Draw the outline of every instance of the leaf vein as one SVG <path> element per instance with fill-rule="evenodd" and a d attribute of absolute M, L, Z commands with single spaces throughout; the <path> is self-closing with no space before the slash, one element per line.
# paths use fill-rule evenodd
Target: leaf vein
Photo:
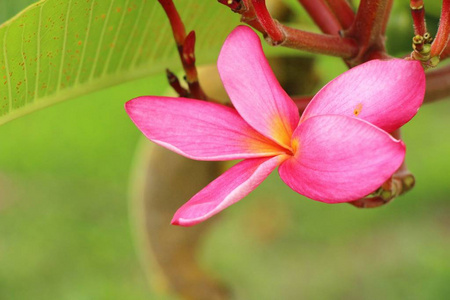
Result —
<path fill-rule="evenodd" d="M 153 8 L 152 12 L 151 12 L 149 17 L 146 23 L 145 28 L 137 47 L 136 50 L 135 54 L 129 66 L 134 68 L 142 51 L 143 50 L 142 47 L 147 36 L 148 32 L 148 31 L 150 28 L 151 21 L 152 21 L 154 16 L 157 9 L 157 5 L 154 5 Z"/>
<path fill-rule="evenodd" d="M 62 50 L 60 66 L 59 73 L 59 78 L 58 78 L 56 90 L 59 91 L 61 87 L 61 83 L 64 65 L 65 57 L 66 53 L 67 33 L 68 33 L 69 19 L 70 11 L 72 0 L 69 0 L 68 6 L 66 14 L 65 26 L 64 33 L 64 38 Z"/>
<path fill-rule="evenodd" d="M 24 102 L 25 106 L 28 102 L 28 92 L 29 88 L 28 83 L 28 78 L 27 65 L 25 56 L 24 47 L 24 36 L 26 23 L 24 21 L 22 29 L 23 27 L 21 42 L 21 53 L 23 61 L 24 72 L 25 78 L 25 104 Z"/>
<path fill-rule="evenodd" d="M 86 35 L 83 44 L 83 48 L 80 60 L 79 67 L 78 65 L 77 75 L 75 81 L 74 80 L 74 85 L 76 85 L 79 83 L 82 67 L 84 63 L 84 59 L 88 42 L 90 35 L 90 31 L 92 20 L 95 1 L 92 1 L 91 4 L 90 8 L 89 19 L 86 31 Z"/>
<path fill-rule="evenodd" d="M 100 40 L 99 40 L 97 49 L 95 57 L 89 78 L 91 81 L 94 76 L 95 71 L 97 67 L 98 62 L 101 48 L 102 48 L 103 40 L 105 33 L 106 29 L 113 6 L 114 0 L 111 0 L 109 8 L 105 19 L 100 37 Z"/>
<path fill-rule="evenodd" d="M 143 8 L 139 9 L 138 15 L 135 22 L 132 30 L 129 36 L 125 47 L 124 48 L 123 52 L 122 50 L 122 55 L 119 62 L 116 72 L 118 72 L 120 71 L 122 67 L 127 53 L 128 53 L 131 43 L 132 39 L 135 34 L 137 29 L 137 25 L 138 25 L 142 15 L 142 13 L 145 9 L 145 5 L 147 2 L 146 0 L 142 0 L 142 7 Z"/>
<path fill-rule="evenodd" d="M 6 41 L 10 26 L 7 26 L 5 30 L 5 33 L 3 39 L 3 51 L 5 63 L 6 73 L 8 85 L 9 104 L 8 111 L 10 112 L 12 109 L 12 99 L 11 80 L 11 76 L 9 68 L 6 45 Z"/>
<path fill-rule="evenodd" d="M 106 74 L 109 65 L 113 54 L 116 48 L 115 46 L 117 43 L 118 38 L 122 29 L 124 21 L 126 14 L 126 10 L 128 6 L 129 2 L 129 0 L 126 0 L 124 7 L 123 12 L 120 19 L 119 24 L 113 39 L 112 44 L 109 51 L 108 56 L 105 63 L 103 68 L 102 75 Z"/>
<path fill-rule="evenodd" d="M 36 66 L 36 76 L 35 87 L 34 98 L 37 99 L 38 97 L 39 78 L 40 72 L 40 64 L 41 38 L 42 18 L 42 12 L 44 5 L 48 2 L 44 2 L 40 5 L 39 16 L 38 24 L 37 37 L 37 47 Z"/>

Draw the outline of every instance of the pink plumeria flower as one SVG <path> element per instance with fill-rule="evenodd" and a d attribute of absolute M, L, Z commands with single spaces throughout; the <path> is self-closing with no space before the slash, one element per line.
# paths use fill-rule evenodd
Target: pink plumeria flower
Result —
<path fill-rule="evenodd" d="M 309 198 L 326 203 L 339 203 L 357 200 L 369 194 L 381 186 L 402 164 L 405 154 L 405 145 L 387 133 L 399 128 L 415 115 L 423 100 L 425 87 L 425 78 L 420 62 L 397 59 L 386 61 L 374 60 L 349 70 L 332 81 L 317 93 L 300 118 L 297 107 L 277 81 L 263 53 L 259 38 L 249 27 L 239 26 L 229 36 L 223 46 L 218 61 L 218 67 L 223 83 L 235 109 L 221 105 L 192 99 L 151 96 L 139 97 L 126 103 L 126 111 L 137 126 L 150 140 L 190 159 L 213 161 L 243 159 L 195 195 L 177 211 L 172 221 L 175 225 L 190 226 L 205 220 L 240 200 L 251 192 L 277 167 L 282 180 L 295 191 Z"/>

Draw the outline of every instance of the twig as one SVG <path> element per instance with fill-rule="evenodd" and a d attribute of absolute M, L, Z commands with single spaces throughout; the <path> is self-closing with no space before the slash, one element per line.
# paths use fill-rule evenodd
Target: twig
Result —
<path fill-rule="evenodd" d="M 355 14 L 353 10 L 349 4 L 346 0 L 326 0 L 327 3 L 331 10 L 335 15 L 340 24 L 343 29 L 348 29 L 353 23 L 355 18 Z"/>
<path fill-rule="evenodd" d="M 338 35 L 341 30 L 343 29 L 341 25 L 336 17 L 333 12 L 324 0 L 317 0 L 313 1 L 307 0 L 298 0 L 308 13 L 315 23 L 321 30 L 322 32 L 327 34 Z"/>
<path fill-rule="evenodd" d="M 292 99 L 296 105 L 299 110 L 300 115 L 303 113 L 307 106 L 310 102 L 312 100 L 313 96 L 293 96 Z"/>
<path fill-rule="evenodd" d="M 163 8 L 169 20 L 171 25 L 174 38 L 178 47 L 181 47 L 183 43 L 186 36 L 186 33 L 184 25 L 172 0 L 158 0 L 161 5 Z"/>
<path fill-rule="evenodd" d="M 424 37 L 423 36 L 427 31 L 426 23 L 425 18 L 425 10 L 423 0 L 410 0 L 410 3 L 411 13 L 414 25 L 414 34 L 417 35 Z"/>
<path fill-rule="evenodd" d="M 382 23 L 382 36 L 385 36 L 386 31 L 390 16 L 391 10 L 392 10 L 393 2 L 395 0 L 388 0 L 386 4 L 386 8 L 384 13 L 384 17 Z"/>
<path fill-rule="evenodd" d="M 180 97 L 188 97 L 189 95 L 189 91 L 181 86 L 181 85 L 176 75 L 168 69 L 166 69 L 166 76 L 170 85 Z"/>
<path fill-rule="evenodd" d="M 278 45 L 319 54 L 331 55 L 348 59 L 354 57 L 358 52 L 358 48 L 355 42 L 349 38 L 343 38 L 334 35 L 318 34 L 291 28 L 282 24 L 271 18 L 264 1 L 252 0 L 233 0 L 227 1 L 223 0 L 219 0 L 219 2 L 231 8 L 233 11 L 242 15 L 241 21 L 246 23 L 262 33 L 270 44 L 274 45 Z M 256 13 L 255 3 L 256 3 L 258 12 Z M 259 18 L 264 18 L 263 22 Z"/>
<path fill-rule="evenodd" d="M 353 65 L 359 64 L 367 60 L 367 58 L 363 58 L 369 56 L 373 57 L 373 54 L 368 52 L 378 52 L 385 53 L 385 48 L 384 43 L 383 32 L 388 19 L 391 2 L 390 0 L 381 0 L 377 1 L 371 0 L 361 0 L 353 25 L 349 29 L 345 34 L 346 37 L 354 38 L 358 42 L 359 48 L 358 56 L 350 63 Z"/>
<path fill-rule="evenodd" d="M 190 90 L 186 96 L 185 88 L 182 88 L 178 80 L 174 74 L 169 71 L 167 73 L 169 84 L 173 87 L 180 97 L 184 97 L 188 96 L 197 99 L 204 100 L 208 100 L 208 98 L 200 86 L 197 71 L 195 64 L 195 32 L 193 31 L 186 35 L 185 27 L 172 0 L 158 0 L 162 6 L 166 14 L 169 19 L 183 68 L 186 74 L 186 81 Z"/>
<path fill-rule="evenodd" d="M 277 45 L 283 42 L 285 38 L 283 33 L 275 21 L 271 16 L 266 7 L 265 0 L 252 0 L 252 3 L 255 14 L 267 37 L 271 39 L 271 44 Z"/>
<path fill-rule="evenodd" d="M 450 34 L 450 0 L 443 0 L 439 27 L 437 32 L 436 37 L 431 46 L 431 57 L 440 56 L 444 49 L 447 45 L 449 40 Z"/>
<path fill-rule="evenodd" d="M 355 41 L 349 38 L 342 38 L 338 36 L 332 35 L 318 34 L 295 29 L 279 24 L 282 28 L 285 34 L 285 40 L 280 44 L 286 47 L 302 50 L 314 53 L 317 53 L 335 56 L 347 59 L 353 58 L 358 52 L 358 47 Z"/>

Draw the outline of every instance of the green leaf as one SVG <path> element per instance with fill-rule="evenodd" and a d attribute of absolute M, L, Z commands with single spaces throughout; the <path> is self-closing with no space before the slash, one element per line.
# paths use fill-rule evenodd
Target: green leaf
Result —
<path fill-rule="evenodd" d="M 4 123 L 40 108 L 114 85 L 160 72 L 165 68 L 178 69 L 180 65 L 168 20 L 159 4 L 156 0 L 43 0 L 32 5 L 10 20 L 0 26 L 0 124 Z M 178 0 L 174 1 L 188 30 L 195 29 L 197 34 L 197 59 L 199 63 L 211 63 L 216 59 L 221 45 L 227 34 L 238 24 L 239 18 L 224 6 L 212 1 Z"/>

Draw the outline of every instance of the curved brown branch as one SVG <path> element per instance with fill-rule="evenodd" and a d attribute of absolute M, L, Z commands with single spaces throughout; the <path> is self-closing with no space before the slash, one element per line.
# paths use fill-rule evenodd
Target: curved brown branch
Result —
<path fill-rule="evenodd" d="M 347 1 L 348 0 L 326 0 L 326 1 L 338 20 L 344 30 L 350 28 L 353 23 L 355 18 L 355 14 L 353 10 Z"/>
<path fill-rule="evenodd" d="M 251 0 L 233 0 L 227 1 L 223 0 L 219 0 L 219 2 L 231 8 L 233 11 L 242 15 L 241 21 L 246 23 L 262 33 L 270 44 L 275 45 L 280 45 L 317 54 L 322 54 L 340 57 L 346 59 L 350 59 L 358 53 L 358 48 L 356 42 L 349 38 L 343 38 L 339 36 L 313 33 L 292 28 L 284 25 L 273 19 L 267 20 L 270 16 L 265 5 L 264 1 Z M 255 12 L 256 8 L 258 9 L 258 13 Z M 257 7 L 253 7 L 255 3 Z M 265 20 L 260 20 L 261 17 Z"/>
<path fill-rule="evenodd" d="M 381 0 L 377 1 L 371 0 L 361 0 L 354 22 L 350 28 L 344 33 L 344 36 L 352 38 L 356 40 L 359 46 L 359 53 L 353 60 L 349 62 L 352 65 L 356 65 L 367 61 L 369 57 L 374 57 L 374 52 L 385 53 L 384 37 L 384 33 L 392 4 L 392 0 Z"/>
<path fill-rule="evenodd" d="M 444 49 L 447 45 L 449 41 L 450 35 L 450 0 L 443 0 L 442 8 L 439 27 L 437 32 L 436 37 L 432 44 L 431 49 L 431 56 L 440 56 Z"/>
<path fill-rule="evenodd" d="M 341 30 L 343 29 L 341 25 L 336 17 L 333 12 L 324 0 L 317 0 L 313 1 L 307 0 L 298 0 L 305 9 L 316 24 L 320 28 L 322 32 L 327 34 L 338 35 Z"/>
<path fill-rule="evenodd" d="M 425 10 L 423 0 L 410 0 L 410 3 L 411 13 L 414 25 L 414 34 L 416 35 L 423 36 L 427 31 L 426 23 L 425 18 Z"/>

